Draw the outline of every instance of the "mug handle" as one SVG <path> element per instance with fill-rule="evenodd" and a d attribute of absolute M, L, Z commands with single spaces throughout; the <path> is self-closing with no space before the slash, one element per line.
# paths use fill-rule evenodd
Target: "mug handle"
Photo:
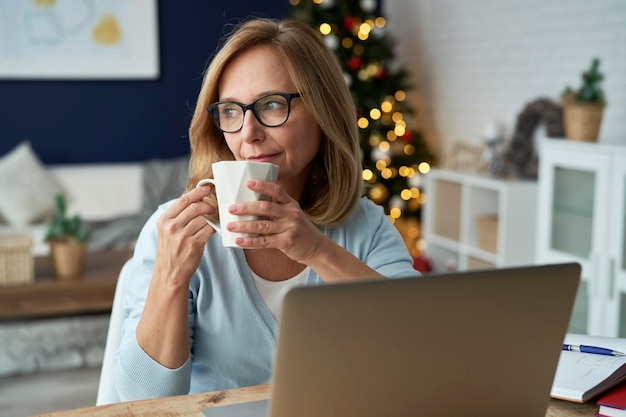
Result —
<path fill-rule="evenodd" d="M 215 222 L 208 217 L 209 216 L 205 215 L 202 216 L 206 219 L 205 220 L 217 233 L 221 235 L 221 230 L 219 222 Z M 215 181 L 212 179 L 202 179 L 196 184 L 196 188 L 208 184 L 210 184 L 216 187 Z"/>

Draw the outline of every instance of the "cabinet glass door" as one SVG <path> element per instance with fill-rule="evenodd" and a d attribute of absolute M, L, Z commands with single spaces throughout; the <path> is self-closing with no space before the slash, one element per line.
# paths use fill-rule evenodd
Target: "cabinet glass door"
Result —
<path fill-rule="evenodd" d="M 556 250 L 582 258 L 589 258 L 591 250 L 594 213 L 594 201 L 596 174 L 592 171 L 580 170 L 556 166 L 554 172 L 552 215 L 552 220 L 550 236 L 551 247 Z"/>
<path fill-rule="evenodd" d="M 558 262 L 580 262 L 583 267 L 583 275 L 590 274 L 597 252 L 601 252 L 606 240 L 607 207 L 608 183 L 610 172 L 609 159 L 604 155 L 562 151 L 546 153 L 543 157 L 541 174 L 545 189 L 539 202 L 540 212 L 547 213 L 539 222 L 540 247 L 537 252 L 538 258 Z"/>

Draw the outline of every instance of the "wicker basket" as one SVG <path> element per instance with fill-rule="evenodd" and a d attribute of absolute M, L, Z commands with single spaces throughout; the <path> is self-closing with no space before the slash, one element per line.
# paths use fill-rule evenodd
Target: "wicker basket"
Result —
<path fill-rule="evenodd" d="M 498 217 L 494 215 L 486 215 L 484 216 L 477 216 L 476 221 L 477 225 L 478 247 L 483 250 L 496 254 L 497 253 L 498 237 Z"/>
<path fill-rule="evenodd" d="M 30 284 L 34 282 L 34 259 L 31 253 L 32 240 L 29 234 L 8 234 L 6 235 L 0 235 L 0 286 L 9 286 Z"/>
<path fill-rule="evenodd" d="M 599 105 L 580 103 L 569 103 L 564 105 L 564 125 L 566 137 L 571 140 L 576 141 L 596 142 L 598 138 L 603 115 L 604 105 Z"/>

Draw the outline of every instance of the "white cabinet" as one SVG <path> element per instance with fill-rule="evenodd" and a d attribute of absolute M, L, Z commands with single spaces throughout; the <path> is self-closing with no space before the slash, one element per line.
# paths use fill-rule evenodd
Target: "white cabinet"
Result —
<path fill-rule="evenodd" d="M 424 212 L 423 233 L 426 244 L 425 253 L 431 260 L 434 271 L 478 269 L 529 264 L 533 263 L 535 238 L 537 182 L 531 181 L 505 180 L 446 170 L 432 169 L 426 176 L 425 188 L 427 200 L 423 208 Z"/>
<path fill-rule="evenodd" d="M 545 139 L 539 143 L 539 188 L 536 263 L 549 263 L 574 261 L 582 264 L 582 278 L 569 331 L 597 335 L 626 337 L 626 171 L 626 147 L 621 146 L 576 142 L 559 139 Z"/>

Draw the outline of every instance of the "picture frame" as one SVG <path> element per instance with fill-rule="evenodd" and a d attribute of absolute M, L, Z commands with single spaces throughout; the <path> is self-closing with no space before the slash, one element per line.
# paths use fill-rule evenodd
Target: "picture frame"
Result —
<path fill-rule="evenodd" d="M 0 79 L 64 79 L 68 80 L 103 79 L 157 79 L 159 74 L 158 0 L 36 0 L 28 1 L 0 0 L 0 41 L 0 65 Z"/>

